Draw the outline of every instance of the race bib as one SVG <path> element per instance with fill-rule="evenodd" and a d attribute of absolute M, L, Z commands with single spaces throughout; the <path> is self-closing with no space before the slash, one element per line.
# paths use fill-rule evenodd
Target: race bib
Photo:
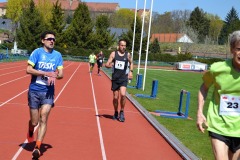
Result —
<path fill-rule="evenodd" d="M 102 60 L 99 60 L 100 63 L 102 63 Z"/>
<path fill-rule="evenodd" d="M 37 76 L 36 83 L 43 85 L 48 85 L 48 77 L 44 76 Z"/>
<path fill-rule="evenodd" d="M 116 59 L 115 64 L 115 68 L 117 69 L 124 70 L 125 62 L 123 61 L 117 61 Z"/>
<path fill-rule="evenodd" d="M 239 116 L 240 114 L 240 106 L 239 108 L 240 102 L 240 96 L 234 96 L 227 94 L 223 95 L 221 95 L 220 100 L 220 109 L 219 114 L 222 115 L 235 116 Z"/>

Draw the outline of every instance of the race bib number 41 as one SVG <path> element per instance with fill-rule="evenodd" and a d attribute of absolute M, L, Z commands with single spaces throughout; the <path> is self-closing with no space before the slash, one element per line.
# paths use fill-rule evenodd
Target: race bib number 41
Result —
<path fill-rule="evenodd" d="M 120 70 L 124 70 L 125 62 L 123 61 L 117 61 L 116 59 L 115 64 L 115 68 Z"/>
<path fill-rule="evenodd" d="M 235 116 L 239 116 L 240 114 L 240 106 L 239 108 L 240 102 L 240 96 L 234 96 L 226 94 L 225 95 L 221 95 L 220 100 L 220 110 L 219 114 L 222 115 Z"/>

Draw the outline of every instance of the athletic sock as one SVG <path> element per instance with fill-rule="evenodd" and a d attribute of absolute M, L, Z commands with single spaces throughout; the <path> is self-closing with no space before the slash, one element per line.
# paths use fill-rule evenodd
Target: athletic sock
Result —
<path fill-rule="evenodd" d="M 31 125 L 31 121 L 29 121 L 29 128 L 28 126 L 29 130 L 28 128 L 29 134 L 29 136 L 32 137 L 33 135 L 34 130 L 34 126 Z"/>
<path fill-rule="evenodd" d="M 33 135 L 33 131 L 35 130 L 29 129 L 29 136 L 32 137 Z"/>
<path fill-rule="evenodd" d="M 35 148 L 41 149 L 40 148 L 42 142 L 38 140 L 36 142 Z"/>

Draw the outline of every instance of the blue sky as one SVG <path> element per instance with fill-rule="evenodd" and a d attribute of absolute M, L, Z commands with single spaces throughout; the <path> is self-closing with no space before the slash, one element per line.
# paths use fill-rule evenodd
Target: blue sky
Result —
<path fill-rule="evenodd" d="M 233 6 L 237 10 L 239 18 L 240 16 L 240 0 L 153 0 L 153 11 L 163 14 L 165 12 L 170 12 L 174 10 L 183 10 L 187 9 L 192 11 L 193 9 L 197 7 L 201 8 L 205 12 L 217 15 L 223 20 L 224 20 L 227 14 Z M 83 0 L 81 1 L 90 2 L 108 2 L 119 3 L 120 7 L 123 8 L 135 8 L 136 4 L 136 0 Z M 145 0 L 138 0 L 138 9 L 143 9 Z M 146 8 L 150 10 L 151 2 L 152 0 L 146 0 Z M 6 2 L 6 0 L 0 0 L 0 2 Z"/>
<path fill-rule="evenodd" d="M 196 7 L 202 8 L 204 12 L 210 13 L 216 15 L 217 15 L 223 20 L 224 20 L 227 14 L 231 9 L 233 7 L 237 10 L 239 18 L 240 16 L 240 0 L 153 0 L 153 11 L 155 11 L 161 14 L 165 12 L 170 12 L 174 10 L 185 10 L 185 9 L 193 11 Z M 89 2 L 110 2 L 119 3 L 120 7 L 123 8 L 135 8 L 136 4 L 136 0 L 84 0 L 82 1 Z M 138 8 L 144 9 L 144 0 L 138 0 Z M 150 9 L 152 0 L 146 0 L 146 9 Z"/>

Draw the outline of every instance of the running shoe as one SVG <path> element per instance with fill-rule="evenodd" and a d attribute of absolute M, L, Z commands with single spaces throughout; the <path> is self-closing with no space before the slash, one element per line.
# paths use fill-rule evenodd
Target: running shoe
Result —
<path fill-rule="evenodd" d="M 34 133 L 33 132 L 31 133 L 30 134 L 28 130 L 27 137 L 28 143 L 30 143 L 34 141 Z M 30 135 L 31 135 L 31 136 L 30 137 Z"/>
<path fill-rule="evenodd" d="M 120 111 L 119 121 L 122 122 L 124 122 L 125 121 L 124 112 L 122 111 Z"/>
<path fill-rule="evenodd" d="M 39 148 L 36 147 L 33 151 L 32 154 L 33 158 L 32 156 L 32 159 L 37 159 L 41 156 L 41 152 L 40 152 Z"/>
<path fill-rule="evenodd" d="M 118 112 L 116 110 L 113 116 L 113 120 L 117 120 L 118 118 Z"/>
<path fill-rule="evenodd" d="M 101 76 L 101 74 L 98 74 L 98 76 Z"/>

